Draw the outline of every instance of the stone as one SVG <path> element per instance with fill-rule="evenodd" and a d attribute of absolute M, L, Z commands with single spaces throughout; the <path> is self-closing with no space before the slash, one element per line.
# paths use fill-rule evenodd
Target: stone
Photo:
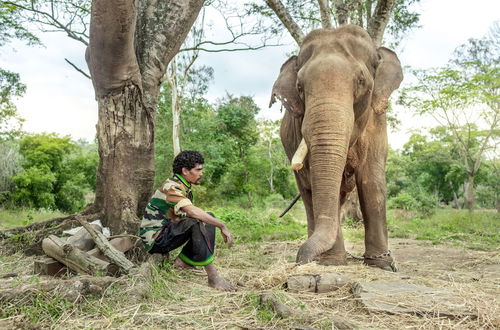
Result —
<path fill-rule="evenodd" d="M 463 298 L 454 295 L 444 288 L 435 288 L 419 285 L 397 282 L 371 282 L 365 283 L 355 282 L 352 289 L 354 294 L 368 312 L 402 313 L 419 314 L 417 315 L 428 314 L 451 317 L 466 316 L 477 316 L 467 305 L 467 301 Z"/>

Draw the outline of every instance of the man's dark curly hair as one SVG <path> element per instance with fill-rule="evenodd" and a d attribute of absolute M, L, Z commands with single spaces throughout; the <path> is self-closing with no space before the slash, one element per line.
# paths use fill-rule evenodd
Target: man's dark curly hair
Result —
<path fill-rule="evenodd" d="M 182 174 L 182 168 L 185 168 L 189 170 L 193 169 L 197 164 L 204 164 L 204 159 L 202 155 L 197 151 L 190 150 L 186 150 L 179 153 L 175 158 L 173 162 L 173 166 L 172 166 L 174 174 Z"/>

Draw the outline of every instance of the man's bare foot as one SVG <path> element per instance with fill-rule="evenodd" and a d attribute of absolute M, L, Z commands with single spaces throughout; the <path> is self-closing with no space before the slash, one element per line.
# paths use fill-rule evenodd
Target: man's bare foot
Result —
<path fill-rule="evenodd" d="M 173 268 L 178 269 L 193 269 L 196 267 L 187 264 L 178 257 L 174 260 Z"/>
<path fill-rule="evenodd" d="M 215 275 L 217 276 L 212 276 L 208 278 L 208 284 L 209 286 L 218 290 L 225 291 L 236 291 L 236 288 L 229 282 L 219 275 Z"/>

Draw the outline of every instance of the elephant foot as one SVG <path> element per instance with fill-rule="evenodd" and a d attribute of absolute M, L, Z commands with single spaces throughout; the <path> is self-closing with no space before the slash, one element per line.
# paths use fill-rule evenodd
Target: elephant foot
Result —
<path fill-rule="evenodd" d="M 390 251 L 387 252 L 379 255 L 373 256 L 364 256 L 364 264 L 369 266 L 374 267 L 380 268 L 387 271 L 397 272 L 398 270 L 395 260 L 392 258 L 391 253 Z"/>
<path fill-rule="evenodd" d="M 326 253 L 319 256 L 318 263 L 321 265 L 330 266 L 334 266 L 347 265 L 347 260 L 345 251 L 342 255 L 342 253 L 330 254 L 326 254 Z"/>
<path fill-rule="evenodd" d="M 303 251 L 302 252 L 300 248 L 296 258 L 296 263 L 300 265 L 309 263 L 313 261 L 315 257 L 315 254 L 313 253 L 307 253 Z"/>

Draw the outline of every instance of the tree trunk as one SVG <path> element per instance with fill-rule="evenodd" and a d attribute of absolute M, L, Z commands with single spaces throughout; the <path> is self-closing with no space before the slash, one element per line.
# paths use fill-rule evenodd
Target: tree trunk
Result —
<path fill-rule="evenodd" d="M 320 9 L 320 13 L 322 25 L 323 28 L 331 28 L 330 13 L 329 3 L 328 0 L 318 0 L 318 4 Z"/>
<path fill-rule="evenodd" d="M 342 0 L 334 0 L 334 4 L 336 15 L 338 26 L 340 26 L 344 25 L 348 23 L 348 19 L 347 21 L 348 15 L 347 4 Z"/>
<path fill-rule="evenodd" d="M 378 0 L 376 8 L 374 13 L 368 23 L 368 32 L 377 46 L 379 46 L 382 44 L 382 40 L 385 29 L 390 19 L 391 14 L 396 0 Z"/>
<path fill-rule="evenodd" d="M 104 211 L 103 223 L 110 227 L 112 233 L 117 234 L 125 232 L 134 233 L 138 230 L 139 224 L 135 216 L 145 207 L 152 188 L 154 177 L 154 114 L 146 109 L 142 103 L 139 88 L 133 85 L 128 85 L 118 94 L 108 96 L 98 99 L 99 111 L 99 120 L 97 126 L 97 134 L 100 159 L 97 176 L 96 203 L 97 208 Z"/>
<path fill-rule="evenodd" d="M 455 209 L 460 209 L 460 204 L 459 206 L 458 198 L 454 189 L 453 185 L 450 180 L 449 182 L 448 182 L 453 194 L 453 204 Z"/>
<path fill-rule="evenodd" d="M 138 215 L 142 213 L 152 190 L 154 175 L 154 118 L 160 86 L 168 64 L 180 47 L 196 18 L 203 4 L 204 0 L 171 0 L 167 1 L 143 0 L 134 1 L 118 0 L 93 0 L 91 9 L 90 40 L 86 55 L 95 91 L 99 109 L 97 132 L 100 159 L 97 176 L 96 196 L 94 206 L 94 211 L 103 211 L 103 224 L 110 227 L 112 233 L 116 234 L 124 232 L 135 233 L 139 225 Z"/>
<path fill-rule="evenodd" d="M 466 183 L 465 181 L 464 188 L 464 199 L 466 208 L 471 212 L 473 211 L 474 201 L 475 197 L 474 184 L 474 175 L 469 173 L 468 172 Z"/>

